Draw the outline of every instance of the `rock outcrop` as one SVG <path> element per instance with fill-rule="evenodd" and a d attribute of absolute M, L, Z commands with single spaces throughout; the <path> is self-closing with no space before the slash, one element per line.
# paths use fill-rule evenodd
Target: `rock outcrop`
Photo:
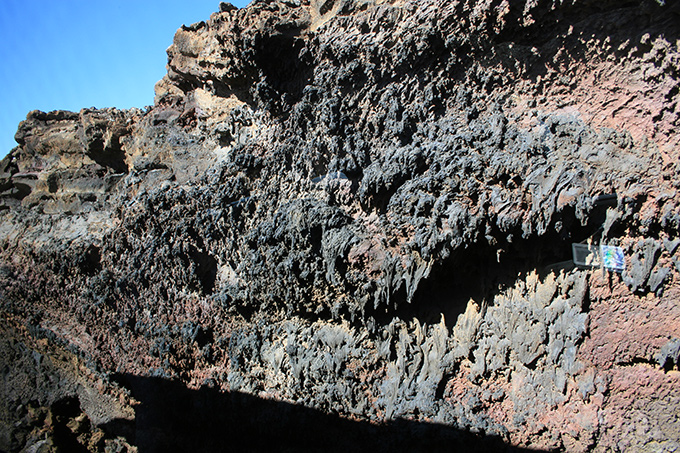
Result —
<path fill-rule="evenodd" d="M 268 450 L 273 444 L 284 449 L 474 450 L 674 451 L 680 448 L 680 146 L 679 122 L 680 10 L 676 2 L 546 1 L 257 0 L 243 10 L 223 2 L 209 20 L 178 29 L 168 53 L 168 73 L 156 86 L 155 106 L 145 109 L 30 112 L 15 136 L 19 145 L 0 164 L 0 310 L 1 320 L 0 450 L 166 451 L 175 448 Z M 571 262 L 573 243 L 616 245 L 625 253 L 625 271 L 578 267 Z"/>

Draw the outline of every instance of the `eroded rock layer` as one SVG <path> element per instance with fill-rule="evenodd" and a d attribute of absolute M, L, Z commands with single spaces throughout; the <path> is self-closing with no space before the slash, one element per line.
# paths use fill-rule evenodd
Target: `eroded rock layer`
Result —
<path fill-rule="evenodd" d="M 0 165 L 0 235 L 1 347 L 0 450 L 68 449 L 165 451 L 172 448 L 230 449 L 225 431 L 256 450 L 282 445 L 290 449 L 346 450 L 351 448 L 428 450 L 525 448 L 576 451 L 674 451 L 680 447 L 680 143 L 679 124 L 680 12 L 676 2 L 504 1 L 257 0 L 243 10 L 223 2 L 209 20 L 179 29 L 168 52 L 168 74 L 157 84 L 155 105 L 145 110 L 30 113 L 16 134 L 18 145 Z M 573 243 L 618 246 L 626 255 L 624 272 L 573 266 Z"/>

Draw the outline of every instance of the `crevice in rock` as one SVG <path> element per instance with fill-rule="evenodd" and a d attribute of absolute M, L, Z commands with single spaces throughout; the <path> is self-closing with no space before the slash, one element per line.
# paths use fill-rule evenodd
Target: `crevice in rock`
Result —
<path fill-rule="evenodd" d="M 260 73 L 258 86 L 264 83 L 274 91 L 269 93 L 265 86 L 257 89 L 258 96 L 265 102 L 274 101 L 276 105 L 283 100 L 287 105 L 292 105 L 300 100 L 304 89 L 311 79 L 313 71 L 312 67 L 302 55 L 305 44 L 305 40 L 299 37 L 300 30 L 290 29 L 271 35 L 259 36 L 252 50 L 255 66 Z M 271 99 L 270 96 L 275 94 L 279 99 Z"/>
<path fill-rule="evenodd" d="M 633 367 L 639 365 L 647 365 L 656 368 L 660 365 L 653 360 L 647 358 L 641 357 L 634 357 L 629 360 L 617 362 L 616 365 L 620 367 Z M 665 361 L 667 362 L 661 367 L 665 369 L 669 361 Z M 672 369 L 673 364 L 671 358 L 670 363 L 670 369 Z"/>
<path fill-rule="evenodd" d="M 450 256 L 434 267 L 427 278 L 421 280 L 410 303 L 407 302 L 406 286 L 403 281 L 398 290 L 390 296 L 390 306 L 397 308 L 367 306 L 365 315 L 373 317 L 380 325 L 387 325 L 396 316 L 405 319 L 415 318 L 429 324 L 438 324 L 443 313 L 449 331 L 456 323 L 459 315 L 465 312 L 468 302 L 472 300 L 481 305 L 493 303 L 494 296 L 515 284 L 518 278 L 536 270 L 542 279 L 551 272 L 559 273 L 561 269 L 569 270 L 574 267 L 572 261 L 572 243 L 582 241 L 598 231 L 603 220 L 599 209 L 593 209 L 586 225 L 581 225 L 572 208 L 565 208 L 542 236 L 533 235 L 523 239 L 519 230 L 514 233 L 512 242 L 506 241 L 492 245 L 484 239 L 451 252 Z M 556 231 L 556 222 L 561 223 L 561 231 Z"/>
<path fill-rule="evenodd" d="M 51 407 L 48 416 L 48 423 L 52 425 L 55 444 L 65 451 L 77 453 L 81 452 L 85 453 L 89 450 L 78 440 L 79 431 L 89 429 L 89 420 L 85 419 L 79 422 L 78 418 L 82 412 L 78 398 L 74 397 L 68 397 L 55 402 Z M 87 426 L 82 425 L 87 424 Z"/>
<path fill-rule="evenodd" d="M 193 252 L 192 257 L 193 262 L 196 263 L 197 271 L 196 271 L 200 284 L 201 289 L 204 294 L 208 294 L 212 293 L 217 277 L 217 262 L 213 256 L 209 253 L 196 250 Z"/>
<path fill-rule="evenodd" d="M 83 273 L 90 276 L 94 275 L 101 270 L 101 261 L 100 251 L 99 247 L 93 245 L 89 245 L 81 255 L 81 260 L 77 263 Z"/>

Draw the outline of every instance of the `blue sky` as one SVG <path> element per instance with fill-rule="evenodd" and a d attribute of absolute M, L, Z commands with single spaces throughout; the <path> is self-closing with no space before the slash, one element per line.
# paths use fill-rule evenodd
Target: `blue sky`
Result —
<path fill-rule="evenodd" d="M 141 107 L 153 104 L 154 85 L 166 72 L 167 55 L 164 50 L 171 45 L 175 31 L 182 25 L 209 19 L 211 13 L 219 10 L 219 0 L 0 0 L 0 158 L 4 157 L 16 144 L 13 138 L 19 124 L 30 110 L 78 110 L 88 107 L 116 107 L 120 108 Z M 239 7 L 245 7 L 251 0 L 239 0 L 230 2 Z"/>

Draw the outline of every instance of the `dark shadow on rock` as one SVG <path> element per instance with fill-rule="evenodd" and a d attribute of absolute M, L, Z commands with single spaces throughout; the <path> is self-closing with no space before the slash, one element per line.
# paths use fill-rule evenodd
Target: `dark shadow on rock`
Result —
<path fill-rule="evenodd" d="M 512 287 L 524 276 L 536 271 L 542 280 L 551 272 L 558 274 L 563 267 L 566 271 L 573 268 L 572 255 L 572 244 L 580 242 L 601 233 L 608 206 L 613 206 L 608 197 L 607 203 L 589 210 L 587 223 L 581 226 L 573 208 L 567 208 L 555 215 L 555 219 L 542 235 L 533 235 L 523 239 L 521 230 L 513 231 L 514 240 L 499 240 L 492 246 L 484 238 L 459 250 L 454 250 L 449 257 L 436 264 L 427 277 L 421 280 L 411 302 L 407 302 L 405 284 L 390 296 L 392 307 L 375 309 L 369 305 L 366 310 L 365 317 L 373 317 L 379 326 L 386 326 L 397 316 L 403 320 L 417 319 L 421 322 L 432 325 L 439 323 L 443 314 L 448 330 L 453 329 L 460 315 L 464 313 L 470 300 L 481 305 L 493 304 L 495 296 Z M 503 234 L 494 230 L 494 237 L 502 238 Z M 558 220 L 562 226 L 557 232 L 555 224 Z M 613 205 L 617 204 L 614 196 Z"/>
<path fill-rule="evenodd" d="M 137 401 L 135 422 L 112 421 L 103 427 L 107 434 L 125 436 L 129 442 L 137 445 L 140 452 L 197 451 L 332 451 L 352 452 L 357 451 L 410 451 L 523 452 L 528 450 L 507 445 L 500 437 L 477 435 L 445 425 L 399 420 L 381 425 L 351 420 L 306 407 L 236 392 L 222 392 L 213 388 L 189 389 L 180 382 L 160 378 L 118 374 L 115 379 L 129 389 Z"/>

